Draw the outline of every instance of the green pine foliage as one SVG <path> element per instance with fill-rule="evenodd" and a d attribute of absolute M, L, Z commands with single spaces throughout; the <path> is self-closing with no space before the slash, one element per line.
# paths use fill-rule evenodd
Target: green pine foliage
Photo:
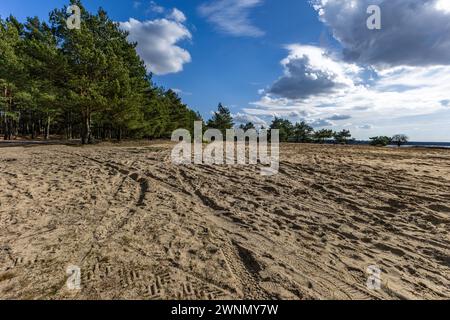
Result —
<path fill-rule="evenodd" d="M 330 129 L 322 129 L 315 131 L 314 128 L 304 121 L 299 123 L 293 124 L 287 119 L 283 119 L 276 116 L 270 125 L 270 129 L 279 129 L 279 138 L 281 142 L 289 142 L 310 143 L 312 142 L 322 144 L 328 142 L 333 142 L 339 144 L 347 144 L 354 141 L 349 130 L 343 130 L 339 132 L 335 132 Z"/>
<path fill-rule="evenodd" d="M 66 22 L 69 16 L 66 12 L 66 8 L 52 10 L 48 24 L 35 17 L 21 23 L 12 16 L 4 20 L 0 18 L 0 106 L 1 124 L 0 129 L 5 139 L 13 139 L 18 136 L 42 137 L 47 138 L 54 134 L 70 139 L 79 137 L 84 144 L 103 139 L 146 138 L 168 138 L 173 130 L 180 128 L 193 129 L 194 120 L 202 120 L 199 114 L 189 109 L 173 90 L 166 90 L 156 87 L 136 51 L 136 43 L 127 42 L 128 33 L 120 29 L 118 23 L 111 20 L 103 9 L 99 9 L 96 14 L 89 13 L 83 6 L 80 0 L 72 0 L 70 4 L 76 4 L 82 9 L 81 29 L 68 30 Z"/>
<path fill-rule="evenodd" d="M 290 139 L 289 138 L 293 136 L 294 132 L 294 127 L 292 123 L 289 120 L 276 117 L 275 117 L 270 126 L 270 129 L 278 129 L 279 131 L 279 138 L 281 142 L 286 142 Z"/>
<path fill-rule="evenodd" d="M 375 137 L 371 137 L 370 140 L 371 140 L 370 144 L 373 146 L 379 146 L 383 147 L 388 145 L 391 143 L 392 139 L 391 137 L 383 136 L 377 136 Z"/>
<path fill-rule="evenodd" d="M 217 129 L 221 131 L 223 136 L 225 137 L 226 135 L 226 130 L 228 129 L 232 129 L 234 126 L 233 118 L 230 111 L 227 107 L 223 106 L 222 103 L 219 103 L 217 110 L 213 115 L 211 119 L 207 122 L 207 127 L 213 129 Z"/>

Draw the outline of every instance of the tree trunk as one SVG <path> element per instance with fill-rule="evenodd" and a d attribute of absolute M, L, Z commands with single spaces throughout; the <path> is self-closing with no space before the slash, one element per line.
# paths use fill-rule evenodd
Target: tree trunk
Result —
<path fill-rule="evenodd" d="M 87 144 L 87 117 L 83 112 L 82 119 L 81 137 L 81 142 L 83 145 Z"/>
<path fill-rule="evenodd" d="M 87 138 L 88 144 L 92 144 L 93 140 L 92 138 L 91 121 L 91 117 L 90 112 L 87 118 Z"/>
<path fill-rule="evenodd" d="M 34 121 L 32 121 L 31 126 L 31 139 L 35 139 L 35 125 Z"/>
<path fill-rule="evenodd" d="M 8 131 L 9 133 L 8 123 L 8 119 L 6 114 L 5 112 L 4 125 L 4 140 L 8 140 L 9 138 Z"/>
<path fill-rule="evenodd" d="M 92 142 L 91 122 L 91 116 L 89 111 L 84 114 L 83 115 L 82 133 L 81 136 L 82 144 L 91 144 Z"/>
<path fill-rule="evenodd" d="M 117 141 L 120 142 L 121 142 L 122 138 L 122 130 L 119 126 L 117 134 Z"/>
<path fill-rule="evenodd" d="M 8 106 L 8 102 L 6 102 L 7 104 L 7 105 L 4 112 L 4 140 L 8 140 L 10 135 L 9 134 L 9 122 L 8 118 L 7 113 L 9 109 Z M 8 97 L 8 89 L 6 85 L 5 85 L 4 89 L 4 93 L 5 101 L 7 101 L 8 101 L 7 97 Z"/>
<path fill-rule="evenodd" d="M 51 119 L 49 115 L 47 118 L 47 121 L 45 133 L 45 140 L 49 140 L 50 138 L 50 131 Z"/>

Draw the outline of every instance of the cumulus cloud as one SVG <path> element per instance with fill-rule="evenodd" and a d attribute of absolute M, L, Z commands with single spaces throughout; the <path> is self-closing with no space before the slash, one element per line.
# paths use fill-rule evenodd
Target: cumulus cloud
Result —
<path fill-rule="evenodd" d="M 174 8 L 170 14 L 169 13 L 168 18 L 178 22 L 183 23 L 186 21 L 186 17 L 183 12 L 179 10 L 176 8 Z"/>
<path fill-rule="evenodd" d="M 317 119 L 310 121 L 306 121 L 310 123 L 308 124 L 315 128 L 319 127 L 324 127 L 333 126 L 334 124 L 334 123 L 326 119 Z"/>
<path fill-rule="evenodd" d="M 450 65 L 450 4 L 448 0 L 397 0 L 393 1 L 377 0 L 311 0 L 319 15 L 320 20 L 330 27 L 334 37 L 343 45 L 343 54 L 347 61 L 355 61 L 359 63 L 384 67 L 388 67 L 405 65 L 412 66 Z M 366 26 L 368 5 L 380 5 L 381 11 L 382 26 L 381 30 L 369 30 Z"/>
<path fill-rule="evenodd" d="M 250 122 L 258 126 L 267 126 L 267 122 L 262 119 L 256 116 L 243 113 L 238 113 L 234 115 L 233 114 L 233 119 L 236 123 L 241 124 L 245 124 Z"/>
<path fill-rule="evenodd" d="M 199 13 L 211 23 L 215 25 L 217 29 L 224 33 L 235 36 L 243 36 L 258 37 L 264 35 L 264 32 L 257 27 L 253 25 L 249 17 L 251 9 L 261 4 L 263 0 L 214 0 L 204 4 L 200 5 L 198 9 Z"/>
<path fill-rule="evenodd" d="M 129 41 L 137 43 L 137 51 L 146 64 L 147 70 L 155 74 L 160 75 L 179 72 L 183 70 L 183 66 L 191 61 L 191 56 L 189 52 L 177 45 L 180 41 L 192 39 L 192 36 L 186 26 L 182 24 L 184 16 L 178 9 L 172 19 L 160 19 L 144 21 L 140 21 L 132 18 L 129 21 L 120 23 L 121 28 L 129 32 Z"/>
<path fill-rule="evenodd" d="M 284 69 L 284 75 L 275 82 L 266 92 L 283 98 L 294 99 L 304 99 L 314 95 L 329 94 L 354 87 L 354 81 L 352 78 L 361 70 L 355 65 L 336 61 L 322 49 L 317 47 L 297 44 L 288 45 L 289 54 L 287 58 L 283 59 L 281 63 Z"/>
<path fill-rule="evenodd" d="M 308 115 L 308 113 L 307 112 L 303 110 L 299 111 L 300 110 L 296 110 L 291 112 L 288 114 L 289 117 L 294 118 L 307 117 Z"/>
<path fill-rule="evenodd" d="M 437 0 L 436 7 L 439 10 L 450 13 L 450 2 L 447 1 L 449 0 Z"/>
<path fill-rule="evenodd" d="M 345 115 L 335 114 L 327 118 L 329 120 L 339 121 L 351 119 L 352 118 L 351 115 Z"/>
<path fill-rule="evenodd" d="M 373 129 L 372 128 L 374 127 L 370 124 L 364 124 L 357 127 L 360 129 L 367 130 Z"/>
<path fill-rule="evenodd" d="M 290 51 L 282 61 L 283 75 L 265 89 L 259 91 L 261 97 L 243 110 L 248 114 L 262 117 L 276 114 L 291 119 L 298 111 L 303 114 L 300 118 L 317 127 L 333 126 L 336 131 L 350 126 L 356 135 L 365 140 L 371 135 L 390 135 L 403 131 L 420 139 L 450 139 L 448 128 L 450 100 L 448 96 L 450 88 L 450 0 L 311 0 L 321 21 L 328 26 L 342 47 L 330 52 L 318 47 L 295 44 L 286 47 Z M 381 6 L 382 20 L 382 30 L 369 30 L 366 26 L 368 6 L 373 4 Z M 350 125 L 343 120 L 352 119 Z"/>
<path fill-rule="evenodd" d="M 446 119 L 450 119 L 450 115 L 442 113 L 448 111 L 450 104 L 448 96 L 450 89 L 450 66 L 424 66 L 418 67 L 402 66 L 385 69 L 375 70 L 373 78 L 370 82 L 362 80 L 361 71 L 356 67 L 350 73 L 346 68 L 349 64 L 333 55 L 323 54 L 323 49 L 318 48 L 314 49 L 322 54 L 316 55 L 317 61 L 308 65 L 320 66 L 324 69 L 328 69 L 327 64 L 331 61 L 339 66 L 330 69 L 337 70 L 333 72 L 329 71 L 325 74 L 340 74 L 345 81 L 339 81 L 344 84 L 340 86 L 334 86 L 331 91 L 327 86 L 321 94 L 311 90 L 306 91 L 301 82 L 290 81 L 292 85 L 289 91 L 279 91 L 265 90 L 258 101 L 251 103 L 249 107 L 244 109 L 247 114 L 261 116 L 271 116 L 275 114 L 287 118 L 301 113 L 301 118 L 317 127 L 323 127 L 333 125 L 335 130 L 350 126 L 339 121 L 352 119 L 352 125 L 356 133 L 362 138 L 367 139 L 369 135 L 392 135 L 401 129 L 413 136 L 415 131 L 425 127 L 429 124 L 430 120 L 419 123 L 417 119 L 435 119 L 442 122 Z M 279 79 L 293 78 L 292 69 L 285 70 L 284 75 Z M 310 77 L 307 81 L 318 81 L 317 86 L 322 87 L 323 80 L 319 77 Z M 295 58 L 290 52 L 283 65 Z M 336 82 L 337 76 L 330 76 Z M 412 129 L 412 123 L 418 124 Z M 309 74 L 302 71 L 300 75 Z M 306 78 L 299 75 L 300 79 Z M 317 85 L 313 83 L 311 87 Z"/>
<path fill-rule="evenodd" d="M 442 105 L 446 107 L 450 106 L 450 99 L 445 99 L 440 101 Z"/>

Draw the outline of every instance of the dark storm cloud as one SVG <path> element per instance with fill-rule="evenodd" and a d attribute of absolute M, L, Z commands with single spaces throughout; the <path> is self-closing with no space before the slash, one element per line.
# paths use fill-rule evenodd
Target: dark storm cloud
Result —
<path fill-rule="evenodd" d="M 293 59 L 286 63 L 285 67 L 287 74 L 276 81 L 271 87 L 268 92 L 278 96 L 290 99 L 303 99 L 313 95 L 329 93 L 343 87 L 342 83 L 336 82 L 337 75 L 327 71 L 318 69 L 311 65 L 309 57 L 305 55 L 301 57 Z"/>
<path fill-rule="evenodd" d="M 411 66 L 450 65 L 450 9 L 449 0 L 361 0 L 357 1 L 349 0 L 311 0 L 313 4 L 319 13 L 320 18 L 326 25 L 330 27 L 334 36 L 344 47 L 344 57 L 349 61 L 372 65 L 389 66 L 407 65 Z M 368 5 L 378 4 L 381 9 L 381 30 L 369 30 L 366 26 L 366 22 L 369 15 L 367 11 Z"/>

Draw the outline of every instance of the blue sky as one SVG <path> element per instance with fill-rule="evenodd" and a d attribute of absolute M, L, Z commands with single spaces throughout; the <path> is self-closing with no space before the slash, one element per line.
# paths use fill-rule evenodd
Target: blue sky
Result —
<path fill-rule="evenodd" d="M 157 84 L 176 89 L 187 104 L 207 118 L 220 101 L 230 108 L 237 122 L 251 120 L 257 123 L 269 123 L 274 116 L 289 118 L 292 122 L 304 120 L 317 128 L 350 129 L 357 139 L 366 139 L 371 136 L 404 133 L 417 141 L 450 141 L 450 24 L 450 0 L 398 0 L 394 1 L 372 0 L 313 0 L 313 4 L 305 0 L 161 0 L 157 1 L 131 0 L 116 1 L 88 0 L 83 3 L 91 12 L 101 6 L 130 33 L 130 39 L 139 43 L 138 49 L 149 70 L 155 73 L 154 79 Z M 3 18 L 11 13 L 23 21 L 26 16 L 37 16 L 46 19 L 50 10 L 68 4 L 68 0 L 16 0 L 0 2 L 0 14 Z M 370 30 L 366 28 L 367 8 L 371 3 L 381 6 L 382 30 Z"/>

